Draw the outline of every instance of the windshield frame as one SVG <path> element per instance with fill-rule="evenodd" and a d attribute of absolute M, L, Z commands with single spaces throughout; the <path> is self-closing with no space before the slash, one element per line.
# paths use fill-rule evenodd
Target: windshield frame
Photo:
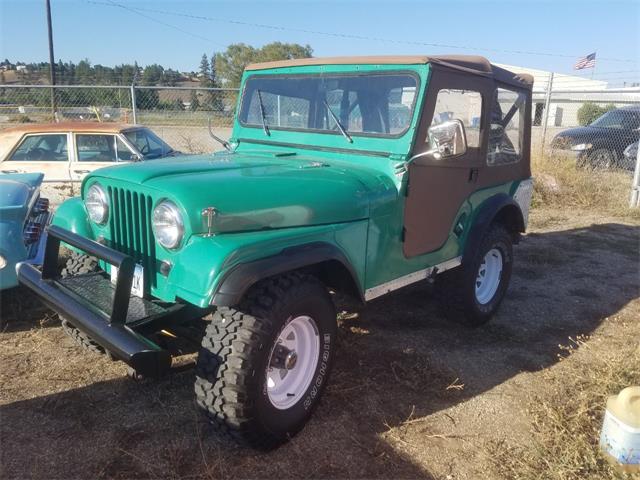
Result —
<path fill-rule="evenodd" d="M 415 82 L 415 91 L 409 111 L 407 124 L 403 130 L 397 133 L 359 132 L 345 129 L 349 136 L 353 137 L 374 138 L 388 140 L 404 137 L 414 126 L 417 103 L 423 86 L 421 76 L 414 70 L 406 69 L 399 66 L 400 68 L 384 70 L 351 71 L 329 72 L 321 70 L 312 72 L 296 73 L 285 72 L 264 74 L 256 72 L 249 74 L 243 82 L 241 95 L 238 101 L 237 114 L 237 122 L 241 127 L 245 128 L 262 130 L 263 126 L 242 121 L 242 112 L 248 83 L 254 78 L 266 77 L 270 79 L 285 78 L 298 78 L 303 77 L 320 78 L 387 76 L 407 75 L 413 78 Z M 310 128 L 283 127 L 275 125 L 267 124 L 269 130 L 284 132 L 338 136 L 343 136 L 339 129 L 333 130 Z"/>

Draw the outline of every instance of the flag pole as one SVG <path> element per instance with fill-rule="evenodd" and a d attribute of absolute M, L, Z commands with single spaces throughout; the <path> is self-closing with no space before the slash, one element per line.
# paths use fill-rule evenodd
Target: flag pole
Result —
<path fill-rule="evenodd" d="M 597 56 L 597 52 L 598 51 L 594 52 L 594 64 L 591 73 L 591 80 L 593 80 L 593 78 L 596 66 Z"/>

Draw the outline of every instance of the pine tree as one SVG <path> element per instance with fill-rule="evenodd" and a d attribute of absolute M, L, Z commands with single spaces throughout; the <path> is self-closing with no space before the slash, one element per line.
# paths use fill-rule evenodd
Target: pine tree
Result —
<path fill-rule="evenodd" d="M 202 87 L 209 87 L 210 80 L 209 75 L 210 77 L 210 68 L 206 53 L 204 53 L 201 59 L 199 72 L 200 76 L 200 83 Z"/>
<path fill-rule="evenodd" d="M 210 67 L 210 75 L 211 85 L 212 87 L 216 87 L 218 86 L 216 69 L 216 54 L 215 52 L 211 54 Z"/>

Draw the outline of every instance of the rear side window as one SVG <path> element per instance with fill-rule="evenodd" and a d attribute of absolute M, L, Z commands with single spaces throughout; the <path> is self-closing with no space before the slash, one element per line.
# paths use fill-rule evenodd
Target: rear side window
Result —
<path fill-rule="evenodd" d="M 67 134 L 48 134 L 44 135 L 32 135 L 26 136 L 8 160 L 9 161 L 68 161 L 67 140 Z"/>
<path fill-rule="evenodd" d="M 480 129 L 482 106 L 482 98 L 480 93 L 476 91 L 451 89 L 443 89 L 438 91 L 434 113 L 432 121 L 432 125 L 436 125 L 447 121 L 456 120 L 461 120 L 464 126 L 467 139 L 467 146 L 475 148 L 480 147 Z"/>
<path fill-rule="evenodd" d="M 78 161 L 91 162 L 117 162 L 116 143 L 116 139 L 115 135 L 92 134 L 80 134 L 76 136 L 76 142 L 78 157 Z"/>
<path fill-rule="evenodd" d="M 519 162 L 521 158 L 524 123 L 525 94 L 505 88 L 496 88 L 491 108 L 489 137 L 487 155 L 487 165 L 494 166 L 509 164 Z"/>

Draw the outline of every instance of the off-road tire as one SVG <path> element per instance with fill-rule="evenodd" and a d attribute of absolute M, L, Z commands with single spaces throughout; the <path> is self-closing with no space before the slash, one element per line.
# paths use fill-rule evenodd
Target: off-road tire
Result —
<path fill-rule="evenodd" d="M 500 224 L 493 224 L 488 229 L 474 254 L 459 267 L 445 272 L 437 277 L 435 290 L 441 306 L 443 313 L 447 319 L 473 327 L 481 326 L 489 321 L 497 311 L 504 297 L 508 287 L 512 271 L 513 261 L 512 235 Z M 502 256 L 502 269 L 497 289 L 490 301 L 484 304 L 479 303 L 476 294 L 476 281 L 480 267 L 486 254 L 494 248 L 498 249 Z"/>
<path fill-rule="evenodd" d="M 71 255 L 61 272 L 61 277 L 91 273 L 96 271 L 98 267 L 98 262 L 96 258 L 88 255 L 75 252 L 71 252 Z M 78 345 L 82 348 L 92 353 L 101 354 L 106 354 L 105 349 L 94 341 L 82 331 L 78 329 L 66 319 L 60 316 L 63 331 Z"/>
<path fill-rule="evenodd" d="M 317 405 L 328 379 L 335 352 L 337 331 L 335 307 L 324 285 L 313 276 L 291 273 L 261 282 L 252 289 L 238 308 L 220 308 L 216 310 L 204 336 L 197 363 L 195 389 L 197 403 L 217 432 L 242 444 L 265 450 L 273 448 L 286 441 L 301 430 Z M 268 398 L 266 376 L 272 350 L 280 333 L 290 320 L 301 315 L 309 315 L 315 322 L 320 343 L 319 358 L 310 384 L 294 405 L 287 409 L 277 409 Z"/>

